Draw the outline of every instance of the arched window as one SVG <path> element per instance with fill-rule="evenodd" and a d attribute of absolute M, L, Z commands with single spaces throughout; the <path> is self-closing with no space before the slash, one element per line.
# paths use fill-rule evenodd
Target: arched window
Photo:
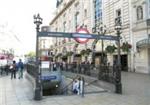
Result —
<path fill-rule="evenodd" d="M 136 12 L 137 10 L 137 20 L 142 20 L 143 18 L 143 10 L 142 6 L 138 6 Z"/>

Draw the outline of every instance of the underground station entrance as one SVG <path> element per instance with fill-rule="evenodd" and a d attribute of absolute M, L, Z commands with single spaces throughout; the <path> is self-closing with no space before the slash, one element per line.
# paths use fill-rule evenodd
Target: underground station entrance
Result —
<path fill-rule="evenodd" d="M 81 96 L 85 96 L 84 95 L 88 89 L 88 86 L 90 86 L 90 84 L 96 84 L 97 81 L 100 80 L 112 83 L 113 84 L 115 88 L 114 92 L 121 94 L 122 92 L 121 76 L 120 61 L 120 40 L 119 31 L 116 32 L 118 36 L 104 35 L 98 34 L 100 35 L 94 34 L 90 34 L 85 32 L 81 32 L 82 30 L 84 31 L 85 29 L 80 29 L 79 28 L 80 32 L 73 33 L 55 32 L 40 32 L 38 26 L 37 30 L 36 45 L 36 62 L 31 62 L 27 64 L 27 73 L 31 76 L 28 76 L 33 78 L 29 80 L 35 81 L 33 83 L 32 81 L 35 90 L 34 91 L 34 99 L 37 100 L 41 100 L 42 96 L 53 95 L 65 95 L 69 94 L 70 95 L 75 93 L 75 94 L 81 94 Z M 79 41 L 86 43 L 91 39 L 98 40 L 106 40 L 115 41 L 118 43 L 117 46 L 118 57 L 117 62 L 115 66 L 111 68 L 103 64 L 98 66 L 96 70 L 92 70 L 95 69 L 94 65 L 90 64 L 79 64 L 74 62 L 71 64 L 65 64 L 56 61 L 56 59 L 59 55 L 63 55 L 62 54 L 58 54 L 54 56 L 53 54 L 49 57 L 43 59 L 40 52 L 39 51 L 39 39 L 44 37 L 65 38 L 71 38 L 75 39 L 78 43 L 79 44 L 84 44 Z M 73 92 L 72 87 L 73 89 L 73 83 L 75 82 L 79 82 L 79 87 L 78 93 L 77 92 Z M 91 76 L 96 78 L 97 79 L 89 80 L 87 76 Z M 88 93 L 97 92 L 99 91 L 92 90 L 92 91 Z M 74 50 L 72 56 L 75 56 L 75 52 Z M 65 58 L 61 61 L 65 60 Z M 67 78 L 71 78 L 71 80 L 69 79 Z"/>

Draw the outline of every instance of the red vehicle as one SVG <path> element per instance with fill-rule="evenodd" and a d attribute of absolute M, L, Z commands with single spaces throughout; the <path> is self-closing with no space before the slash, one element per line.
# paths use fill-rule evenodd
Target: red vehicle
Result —
<path fill-rule="evenodd" d="M 0 54 L 0 73 L 2 76 L 3 72 L 7 72 L 5 73 L 8 74 L 9 68 L 9 67 L 12 63 L 13 59 L 14 58 L 12 54 Z"/>

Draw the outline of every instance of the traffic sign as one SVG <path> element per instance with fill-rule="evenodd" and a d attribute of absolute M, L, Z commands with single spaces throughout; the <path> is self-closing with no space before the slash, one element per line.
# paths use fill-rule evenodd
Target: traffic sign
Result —
<path fill-rule="evenodd" d="M 77 37 L 79 38 L 74 38 L 77 42 L 83 44 L 88 42 L 90 40 L 87 38 Z M 78 30 L 77 28 L 77 33 L 80 33 L 89 34 L 89 31 L 85 28 L 79 28 Z"/>

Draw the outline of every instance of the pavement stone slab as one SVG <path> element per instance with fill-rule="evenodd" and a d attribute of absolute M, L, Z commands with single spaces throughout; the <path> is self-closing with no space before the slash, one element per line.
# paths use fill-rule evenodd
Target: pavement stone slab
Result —
<path fill-rule="evenodd" d="M 150 83 L 150 78 L 146 76 L 146 80 L 145 83 L 146 85 L 143 84 L 144 80 L 138 80 L 137 77 L 132 77 L 135 78 L 136 84 L 137 87 L 140 84 L 136 81 L 142 81 L 142 85 L 146 87 L 140 87 L 140 89 L 138 90 L 133 90 L 135 91 L 131 94 L 130 92 L 132 92 L 131 86 L 124 86 L 124 92 L 122 95 L 109 92 L 95 93 L 93 91 L 101 91 L 105 90 L 101 88 L 93 85 L 90 85 L 85 88 L 87 92 L 92 92 L 94 93 L 89 94 L 85 94 L 84 98 L 79 95 L 74 95 L 64 96 L 60 95 L 56 96 L 44 96 L 42 100 L 41 101 L 37 101 L 33 100 L 33 89 L 31 84 L 26 78 L 20 79 L 10 79 L 10 75 L 8 76 L 6 76 L 0 77 L 0 105 L 150 105 L 150 97 L 149 99 L 150 93 L 147 93 L 150 91 L 149 87 L 148 83 Z M 127 85 L 127 80 L 123 80 L 123 83 Z M 128 78 L 130 77 L 131 78 L 130 74 L 125 74 Z M 138 92 L 136 95 L 136 91 L 140 91 L 142 91 L 141 94 Z M 139 77 L 139 79 L 145 79 L 142 74 L 142 78 Z M 137 74 L 134 75 L 137 76 L 141 76 L 141 75 Z M 130 80 L 129 85 L 132 85 Z M 144 91 L 143 89 L 149 89 Z M 125 77 L 122 78 L 125 79 Z"/>

